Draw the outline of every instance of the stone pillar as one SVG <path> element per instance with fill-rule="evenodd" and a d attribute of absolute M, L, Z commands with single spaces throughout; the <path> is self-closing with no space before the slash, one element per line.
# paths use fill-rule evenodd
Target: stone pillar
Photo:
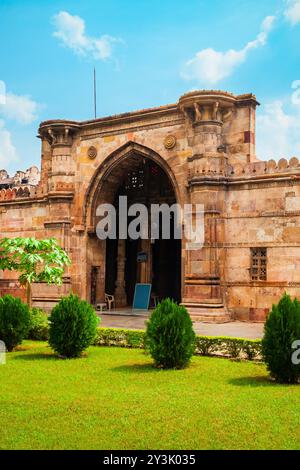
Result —
<path fill-rule="evenodd" d="M 125 288 L 125 278 L 126 246 L 126 240 L 118 240 L 118 249 L 117 270 L 117 274 L 116 287 L 114 296 L 115 296 L 116 307 L 125 307 L 127 304 L 127 298 Z"/>
<path fill-rule="evenodd" d="M 141 251 L 147 253 L 147 261 L 139 263 L 139 266 L 138 279 L 140 283 L 151 283 L 152 279 L 151 278 L 152 271 L 151 267 L 152 267 L 151 245 L 151 240 L 149 239 L 142 239 L 141 242 Z"/>

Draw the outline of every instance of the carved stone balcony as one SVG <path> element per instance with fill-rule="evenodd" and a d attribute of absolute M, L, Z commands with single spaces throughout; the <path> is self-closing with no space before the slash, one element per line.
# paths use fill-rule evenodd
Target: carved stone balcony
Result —
<path fill-rule="evenodd" d="M 188 122 L 192 124 L 194 127 L 203 126 L 209 126 L 211 125 L 221 127 L 225 121 L 229 119 L 237 99 L 235 96 L 229 93 L 218 91 L 208 91 L 205 90 L 201 91 L 193 91 L 182 96 L 179 100 L 179 108 L 184 114 Z"/>
<path fill-rule="evenodd" d="M 71 146 L 72 144 L 73 136 L 79 128 L 80 126 L 77 122 L 73 121 L 58 120 L 56 121 L 46 121 L 42 123 L 39 129 L 39 135 L 42 139 L 46 139 L 52 147 L 63 146 Z"/>

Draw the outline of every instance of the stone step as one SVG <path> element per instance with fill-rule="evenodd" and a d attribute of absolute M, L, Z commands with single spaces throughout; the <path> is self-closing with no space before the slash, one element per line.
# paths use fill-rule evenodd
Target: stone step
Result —
<path fill-rule="evenodd" d="M 196 322 L 211 323 L 226 323 L 232 321 L 231 315 L 226 310 L 223 305 L 222 308 L 220 308 L 188 307 L 187 305 L 187 309 L 191 317 L 192 321 Z"/>
<path fill-rule="evenodd" d="M 185 298 L 182 301 L 183 304 L 188 305 L 209 305 L 214 304 L 212 305 L 219 304 L 224 305 L 224 304 L 221 298 L 215 298 L 205 299 L 202 301 L 200 300 L 195 302 L 195 299 Z"/>
<path fill-rule="evenodd" d="M 185 302 L 184 305 L 188 308 L 195 308 L 195 309 L 199 308 L 208 309 L 208 310 L 213 309 L 224 309 L 224 304 L 222 303 L 195 303 Z"/>

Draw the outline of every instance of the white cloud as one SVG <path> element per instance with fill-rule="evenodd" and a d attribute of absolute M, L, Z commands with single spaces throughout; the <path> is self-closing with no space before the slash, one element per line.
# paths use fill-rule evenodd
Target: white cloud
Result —
<path fill-rule="evenodd" d="M 232 74 L 235 68 L 245 61 L 250 50 L 252 50 L 265 45 L 267 41 L 268 35 L 272 28 L 275 20 L 275 16 L 267 16 L 263 21 L 261 27 L 261 31 L 253 41 L 249 41 L 243 49 L 239 50 L 231 49 L 225 52 L 220 52 L 210 48 L 204 49 L 196 53 L 195 57 L 186 62 L 182 75 L 187 80 L 195 79 L 205 84 L 213 85 Z"/>
<path fill-rule="evenodd" d="M 263 160 L 272 159 L 277 160 L 282 157 L 289 158 L 295 155 L 300 155 L 300 106 L 290 106 L 288 112 L 285 108 L 287 107 L 282 100 L 276 100 L 263 107 L 261 111 L 258 111 L 256 127 L 257 157 Z"/>
<path fill-rule="evenodd" d="M 261 25 L 261 30 L 265 33 L 269 33 L 273 28 L 274 23 L 276 18 L 274 17 L 276 16 L 266 16 L 263 21 Z"/>
<path fill-rule="evenodd" d="M 284 14 L 288 21 L 293 25 L 294 25 L 300 22 L 300 0 L 287 0 L 287 5 Z"/>
<path fill-rule="evenodd" d="M 6 167 L 7 170 L 10 167 L 12 162 L 17 162 L 19 159 L 16 149 L 12 141 L 11 133 L 7 128 L 7 121 L 13 121 L 16 123 L 24 125 L 30 124 L 38 118 L 37 113 L 40 106 L 28 96 L 22 95 L 17 95 L 6 91 L 6 87 L 4 82 L 0 80 L 0 157 L 0 168 Z"/>
<path fill-rule="evenodd" d="M 6 89 L 5 82 L 1 80 L 0 81 L 0 105 L 3 104 L 5 104 L 6 100 Z"/>
<path fill-rule="evenodd" d="M 6 167 L 13 161 L 17 161 L 18 159 L 17 151 L 12 142 L 11 136 L 10 132 L 6 129 L 5 128 L 5 124 L 3 120 L 0 120 L 0 168 Z"/>
<path fill-rule="evenodd" d="M 120 41 L 119 39 L 106 35 L 96 38 L 90 37 L 85 34 L 85 22 L 81 17 L 72 15 L 65 11 L 62 11 L 54 16 L 54 24 L 57 30 L 52 34 L 56 37 L 61 40 L 62 44 L 71 49 L 78 55 L 89 56 L 96 60 L 103 60 L 109 58 L 112 54 L 112 44 Z"/>
<path fill-rule="evenodd" d="M 6 93 L 5 98 L 5 102 L 0 105 L 0 114 L 3 118 L 13 120 L 21 124 L 29 124 L 37 119 L 38 104 L 34 101 L 28 96 L 16 95 L 12 93 Z"/>

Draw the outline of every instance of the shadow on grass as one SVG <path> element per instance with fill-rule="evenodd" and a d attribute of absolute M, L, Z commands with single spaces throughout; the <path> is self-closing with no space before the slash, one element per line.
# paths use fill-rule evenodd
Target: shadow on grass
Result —
<path fill-rule="evenodd" d="M 276 386 L 277 384 L 276 382 L 270 379 L 270 377 L 266 376 L 250 376 L 248 377 L 242 377 L 230 379 L 228 382 L 233 385 L 237 386 L 264 387 Z"/>
<path fill-rule="evenodd" d="M 38 360 L 61 360 L 57 355 L 50 353 L 36 353 L 32 354 L 28 353 L 29 354 L 19 354 L 14 356 L 13 359 L 14 360 L 23 360 L 27 361 Z"/>
<path fill-rule="evenodd" d="M 152 363 L 149 363 L 145 364 L 133 364 L 118 366 L 111 369 L 112 372 L 130 373 L 129 374 L 135 373 L 139 374 L 140 373 L 158 372 L 162 370 L 161 369 L 155 368 Z"/>

